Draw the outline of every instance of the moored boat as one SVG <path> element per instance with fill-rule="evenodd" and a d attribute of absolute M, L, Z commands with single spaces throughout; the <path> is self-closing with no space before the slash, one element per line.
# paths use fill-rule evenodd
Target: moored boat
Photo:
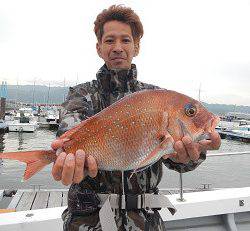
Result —
<path fill-rule="evenodd" d="M 37 121 L 33 120 L 31 120 L 31 118 L 23 116 L 21 116 L 19 120 L 8 121 L 7 125 L 8 123 L 9 132 L 33 132 L 38 128 Z"/>
<path fill-rule="evenodd" d="M 46 118 L 45 116 L 46 121 L 49 125 L 49 128 L 58 128 L 59 124 L 59 115 L 58 111 L 54 110 L 48 110 L 47 113 Z"/>
<path fill-rule="evenodd" d="M 0 119 L 0 132 L 4 132 L 8 131 L 8 126 L 6 122 L 2 119 Z"/>
<path fill-rule="evenodd" d="M 14 120 L 16 121 L 12 121 L 8 122 L 9 132 L 34 132 L 37 128 L 38 127 L 37 122 L 33 121 L 34 122 L 25 122 L 27 123 L 18 121 Z"/>

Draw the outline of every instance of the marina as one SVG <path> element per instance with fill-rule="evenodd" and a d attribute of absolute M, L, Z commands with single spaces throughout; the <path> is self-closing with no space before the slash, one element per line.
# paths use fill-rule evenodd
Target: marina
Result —
<path fill-rule="evenodd" d="M 59 124 L 59 114 L 60 106 L 49 105 L 43 106 L 42 110 L 40 105 L 38 105 L 32 109 L 32 107 L 28 107 L 12 110 L 6 113 L 6 115 L 2 115 L 2 119 L 0 119 L 0 131 L 3 132 L 34 132 L 38 127 L 42 128 L 57 129 Z M 6 109 L 2 109 L 3 112 Z"/>
<path fill-rule="evenodd" d="M 221 150 L 208 151 L 206 161 L 194 171 L 182 174 L 163 168 L 163 177 L 159 185 L 160 193 L 168 197 L 172 203 L 177 208 L 177 212 L 173 217 L 166 209 L 162 209 L 160 213 L 168 230 L 185 230 L 188 226 L 190 231 L 197 230 L 197 224 L 200 231 L 213 230 L 226 230 L 230 231 L 250 229 L 250 184 L 249 164 L 250 160 L 249 132 L 250 128 L 249 121 L 235 118 L 231 121 L 222 120 L 217 128 L 222 140 Z M 54 180 L 51 175 L 51 165 L 47 166 L 40 172 L 27 181 L 21 180 L 26 165 L 16 161 L 6 160 L 0 160 L 0 230 L 6 231 L 17 230 L 23 231 L 48 229 L 61 230 L 62 224 L 61 214 L 67 205 L 68 187 Z M 0 152 L 25 151 L 39 149 L 50 149 L 50 144 L 56 137 L 56 132 L 58 127 L 60 106 L 50 105 L 37 106 L 28 105 L 12 112 L 6 112 L 7 116 L 1 120 L 2 126 L 0 137 Z"/>
<path fill-rule="evenodd" d="M 249 170 L 250 154 L 250 148 L 249 144 L 250 138 L 248 120 L 235 120 L 231 121 L 222 120 L 217 128 L 222 140 L 221 149 L 207 152 L 207 160 L 195 170 L 184 174 L 175 172 L 164 168 L 162 180 L 159 185 L 160 193 L 168 197 L 173 205 L 177 208 L 177 213 L 173 216 L 165 209 L 161 209 L 160 213 L 168 230 L 184 230 L 188 228 L 195 231 L 198 224 L 199 230 L 224 230 L 233 231 L 250 229 L 250 184 L 250 174 Z M 0 160 L 0 231 L 22 231 L 50 229 L 61 230 L 62 224 L 61 215 L 67 204 L 68 187 L 52 179 L 51 172 L 51 165 L 47 166 L 29 180 L 24 182 L 22 178 L 26 165 L 16 161 L 6 160 Z M 38 105 L 38 111 L 28 107 L 19 108 L 0 121 L 2 127 L 0 135 L 0 152 L 25 151 L 37 149 L 50 149 L 50 143 L 55 139 L 59 121 L 59 113 L 60 107 L 51 107 L 47 105 L 42 109 Z"/>

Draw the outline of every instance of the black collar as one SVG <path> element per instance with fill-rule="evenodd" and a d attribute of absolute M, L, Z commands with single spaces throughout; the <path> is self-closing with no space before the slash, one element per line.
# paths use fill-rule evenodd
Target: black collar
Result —
<path fill-rule="evenodd" d="M 99 70 L 96 75 L 97 80 L 99 84 L 100 84 L 103 91 L 107 93 L 110 92 L 124 91 L 128 88 L 128 84 L 137 80 L 137 71 L 136 66 L 135 64 L 131 64 L 131 69 L 111 70 L 110 71 L 107 67 L 105 63 Z"/>

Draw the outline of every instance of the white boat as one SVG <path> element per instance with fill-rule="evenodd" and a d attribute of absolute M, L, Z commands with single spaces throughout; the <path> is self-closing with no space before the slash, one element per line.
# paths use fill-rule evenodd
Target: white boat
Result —
<path fill-rule="evenodd" d="M 4 120 L 0 119 L 0 132 L 4 132 L 8 130 L 8 126 L 6 122 Z"/>
<path fill-rule="evenodd" d="M 232 129 L 232 130 L 227 132 L 227 136 L 233 139 L 238 139 L 245 142 L 249 143 L 250 141 L 250 125 L 243 125 L 245 126 L 241 126 L 236 129 Z"/>
<path fill-rule="evenodd" d="M 37 121 L 32 112 L 32 109 L 30 108 L 20 108 L 19 110 L 14 117 L 14 119 L 12 120 L 6 121 L 7 124 L 9 128 L 9 132 L 34 132 L 38 127 Z"/>
<path fill-rule="evenodd" d="M 16 113 L 14 117 L 15 120 L 18 120 L 22 117 L 27 117 L 31 120 L 36 120 L 35 115 L 34 117 L 33 109 L 31 108 L 26 107 L 24 108 L 20 108 Z"/>
<path fill-rule="evenodd" d="M 236 122 L 239 122 L 239 126 L 250 125 L 250 120 L 239 120 Z"/>
<path fill-rule="evenodd" d="M 238 134 L 244 136 L 242 137 L 250 138 L 250 125 L 243 125 L 245 126 L 241 126 L 236 129 L 231 130 L 232 133 Z"/>
<path fill-rule="evenodd" d="M 20 121 L 14 120 L 15 121 L 10 121 L 8 122 L 9 132 L 34 132 L 37 128 L 38 126 L 36 121 L 29 122 L 25 123 L 21 123 Z"/>
<path fill-rule="evenodd" d="M 239 126 L 240 128 L 240 126 L 239 122 L 231 121 L 220 121 L 216 128 L 216 130 L 223 131 L 228 131 L 233 129 L 237 129 Z"/>
<path fill-rule="evenodd" d="M 48 110 L 46 114 L 47 114 L 45 118 L 47 123 L 49 124 L 49 127 L 58 127 L 59 125 L 59 112 L 56 110 Z"/>
<path fill-rule="evenodd" d="M 22 115 L 19 119 L 15 119 L 10 121 L 7 121 L 9 132 L 34 132 L 38 127 L 37 121 L 33 118 L 31 117 L 27 117 Z"/>

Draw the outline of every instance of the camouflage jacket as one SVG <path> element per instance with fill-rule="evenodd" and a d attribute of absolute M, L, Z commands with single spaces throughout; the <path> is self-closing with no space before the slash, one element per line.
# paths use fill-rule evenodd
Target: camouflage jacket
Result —
<path fill-rule="evenodd" d="M 130 70 L 108 70 L 106 66 L 101 67 L 97 74 L 97 79 L 74 87 L 70 87 L 66 101 L 62 104 L 63 108 L 61 112 L 61 120 L 57 135 L 59 136 L 69 129 L 83 120 L 99 112 L 123 97 L 128 94 L 146 89 L 156 89 L 160 87 L 140 82 L 137 79 L 137 72 L 136 67 L 133 63 Z M 72 184 L 69 190 L 68 199 L 68 208 L 63 214 L 65 230 L 101 230 L 98 215 L 98 199 L 95 193 L 113 193 L 122 194 L 122 176 L 120 171 L 98 171 L 98 175 L 94 178 L 87 177 L 79 184 Z M 202 152 L 200 159 L 195 162 L 190 161 L 188 164 L 175 163 L 172 159 L 161 160 L 146 169 L 135 174 L 129 180 L 130 172 L 124 172 L 124 189 L 126 194 L 158 193 L 157 187 L 162 177 L 162 163 L 170 169 L 180 172 L 186 172 L 195 169 L 207 156 Z M 130 211 L 124 215 L 121 211 L 116 214 L 116 220 L 119 230 L 146 230 L 145 226 L 149 230 L 164 230 L 164 226 L 159 216 L 158 212 L 149 213 L 146 211 L 139 210 L 135 211 Z"/>

